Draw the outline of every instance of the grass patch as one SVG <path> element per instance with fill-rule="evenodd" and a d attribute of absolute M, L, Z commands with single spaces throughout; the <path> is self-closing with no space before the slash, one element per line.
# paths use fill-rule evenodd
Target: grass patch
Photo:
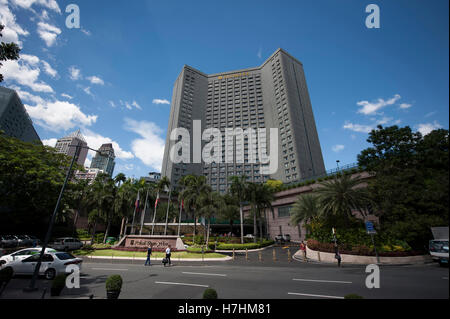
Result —
<path fill-rule="evenodd" d="M 78 250 L 73 253 L 78 256 L 97 256 L 112 257 L 110 256 L 119 257 L 128 257 L 133 258 L 133 256 L 139 258 L 147 258 L 147 252 L 135 252 L 112 250 L 98 250 L 90 251 L 82 250 Z M 182 252 L 172 252 L 171 257 L 174 260 L 179 258 L 183 259 L 202 258 L 202 253 Z M 204 258 L 225 258 L 226 256 L 221 254 L 215 253 L 208 253 L 204 254 Z M 152 252 L 152 258 L 164 258 L 166 253 L 161 252 Z"/>

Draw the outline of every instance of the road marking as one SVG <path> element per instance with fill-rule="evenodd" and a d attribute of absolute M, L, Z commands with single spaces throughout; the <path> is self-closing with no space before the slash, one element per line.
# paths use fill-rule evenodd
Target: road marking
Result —
<path fill-rule="evenodd" d="M 288 293 L 288 295 L 296 295 L 300 296 L 315 297 L 320 298 L 337 299 L 345 299 L 344 297 L 334 296 L 318 295 L 310 294 L 294 293 Z"/>
<path fill-rule="evenodd" d="M 299 281 L 312 282 L 329 283 L 335 283 L 348 284 L 352 284 L 352 282 L 344 281 L 336 281 L 320 280 L 303 279 L 292 279 L 295 281 Z"/>
<path fill-rule="evenodd" d="M 92 270 L 97 270 L 112 271 L 128 271 L 128 269 L 120 269 L 104 268 L 92 268 Z"/>
<path fill-rule="evenodd" d="M 210 286 L 206 285 L 193 284 L 187 283 L 183 283 L 167 282 L 159 282 L 157 281 L 154 283 L 158 284 L 175 285 L 193 286 L 196 287 L 203 287 L 207 288 Z"/>
<path fill-rule="evenodd" d="M 211 276 L 220 276 L 225 277 L 228 275 L 224 274 L 219 274 L 207 273 L 203 273 L 187 272 L 181 272 L 184 274 L 200 275 Z"/>

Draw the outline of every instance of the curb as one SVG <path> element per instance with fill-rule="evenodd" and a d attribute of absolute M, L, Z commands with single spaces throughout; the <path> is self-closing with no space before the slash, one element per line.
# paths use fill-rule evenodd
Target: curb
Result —
<path fill-rule="evenodd" d="M 109 261 L 118 260 L 140 261 L 146 261 L 147 257 L 138 257 L 134 258 L 124 257 L 120 257 L 100 256 L 84 256 L 78 258 L 97 259 L 101 259 Z M 170 258 L 174 261 L 180 262 L 187 261 L 227 261 L 232 260 L 232 257 L 228 256 L 227 257 L 221 258 L 203 258 L 205 259 L 199 258 Z M 161 261 L 164 259 L 162 258 L 151 258 L 152 261 Z"/>

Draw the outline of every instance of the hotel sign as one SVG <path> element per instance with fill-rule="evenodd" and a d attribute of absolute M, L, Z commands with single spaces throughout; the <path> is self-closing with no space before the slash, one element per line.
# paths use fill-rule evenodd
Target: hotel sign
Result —
<path fill-rule="evenodd" d="M 219 76 L 218 78 L 219 80 L 224 79 L 240 77 L 242 77 L 250 75 L 250 73 L 248 72 L 242 72 L 240 73 L 228 75 Z"/>

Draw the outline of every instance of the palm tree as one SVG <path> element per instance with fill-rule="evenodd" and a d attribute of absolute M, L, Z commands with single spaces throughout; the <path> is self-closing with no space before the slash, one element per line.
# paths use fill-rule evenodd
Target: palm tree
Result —
<path fill-rule="evenodd" d="M 132 179 L 127 179 L 120 187 L 117 193 L 116 200 L 116 206 L 118 214 L 122 219 L 120 234 L 120 237 L 122 237 L 125 231 L 126 224 L 128 224 L 128 219 L 133 215 L 133 209 L 138 190 L 135 184 Z"/>
<path fill-rule="evenodd" d="M 157 193 L 157 198 L 159 198 L 161 194 L 167 192 L 167 188 L 169 191 L 169 193 L 168 204 L 170 204 L 170 197 L 171 193 L 170 187 L 171 183 L 168 177 L 166 176 L 164 176 L 157 184 L 155 189 Z M 152 228 L 152 233 L 153 235 L 154 226 L 154 222 L 156 214 L 156 210 L 154 213 L 154 216 Z M 169 209 L 170 205 L 168 205 L 167 207 L 166 215 L 168 218 Z M 167 232 L 167 222 L 166 225 L 165 232 Z M 156 207 L 155 207 L 156 209 L 158 208 Z"/>
<path fill-rule="evenodd" d="M 240 211 L 240 222 L 241 244 L 245 243 L 244 242 L 244 238 L 243 221 L 243 204 L 246 199 L 247 189 L 248 185 L 246 176 L 244 175 L 239 176 L 231 176 L 229 179 L 231 182 L 230 190 L 233 195 L 237 197 L 239 201 Z"/>
<path fill-rule="evenodd" d="M 216 192 L 213 192 L 209 189 L 203 192 L 199 197 L 198 201 L 201 208 L 199 210 L 199 214 L 205 218 L 207 222 L 206 235 L 206 246 L 207 248 L 209 243 L 210 225 L 211 217 L 217 212 L 218 212 L 223 205 L 223 200 L 220 194 Z"/>
<path fill-rule="evenodd" d="M 373 204 L 366 189 L 360 186 L 364 181 L 359 177 L 354 178 L 349 174 L 342 174 L 344 175 L 337 176 L 332 180 L 321 183 L 321 187 L 316 190 L 316 191 L 319 196 L 320 205 L 323 215 L 329 220 L 335 222 L 341 220 L 347 223 L 354 219 L 353 212 L 355 210 L 359 211 L 365 218 L 366 214 L 366 210 L 369 204 Z"/>
<path fill-rule="evenodd" d="M 126 176 L 122 173 L 119 173 L 114 179 L 115 182 L 118 186 L 119 187 L 127 180 Z"/>
<path fill-rule="evenodd" d="M 266 208 L 272 208 L 271 204 L 274 198 L 272 189 L 268 185 L 264 184 L 249 183 L 247 190 L 247 197 L 250 203 L 253 216 L 254 228 L 254 241 L 255 243 L 258 233 L 258 220 L 259 222 L 259 234 L 261 241 L 263 236 L 262 231 L 262 222 L 261 209 L 265 212 Z"/>
<path fill-rule="evenodd" d="M 193 235 L 195 240 L 197 221 L 196 211 L 199 206 L 199 196 L 210 190 L 210 186 L 206 184 L 206 179 L 204 176 L 188 175 L 181 178 L 181 184 L 183 188 L 179 195 L 180 200 L 184 200 L 184 204 L 187 209 L 193 214 L 194 222 L 194 228 Z"/>
<path fill-rule="evenodd" d="M 309 224 L 309 223 L 320 215 L 319 198 L 317 195 L 310 194 L 300 195 L 297 201 L 294 205 L 291 211 L 291 223 L 294 225 L 298 225 L 299 231 L 299 235 L 301 235 L 301 223 Z"/>
<path fill-rule="evenodd" d="M 234 233 L 233 232 L 233 221 L 239 218 L 239 200 L 234 196 L 230 194 L 225 194 L 223 197 L 223 204 L 219 211 L 220 216 L 230 222 L 230 234 Z"/>

